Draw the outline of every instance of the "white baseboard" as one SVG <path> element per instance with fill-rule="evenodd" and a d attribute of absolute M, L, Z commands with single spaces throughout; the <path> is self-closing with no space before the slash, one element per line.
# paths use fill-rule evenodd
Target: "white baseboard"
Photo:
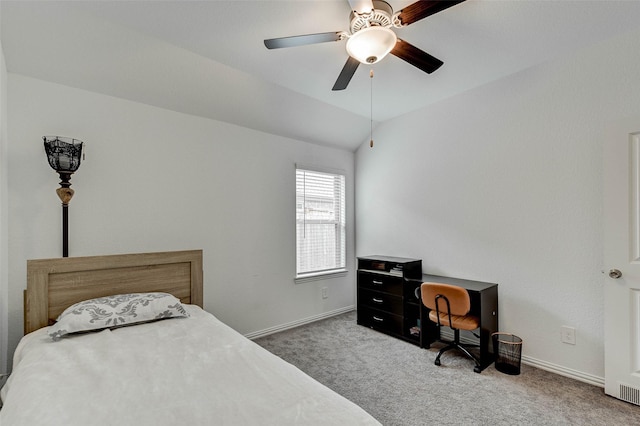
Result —
<path fill-rule="evenodd" d="M 351 305 L 346 307 L 331 311 L 288 323 L 246 334 L 245 337 L 253 340 L 262 337 L 272 334 L 290 329 L 314 322 L 325 319 L 355 310 L 355 306 Z"/>
<path fill-rule="evenodd" d="M 573 379 L 603 388 L 604 388 L 604 378 L 586 373 L 576 370 L 552 363 L 523 355 L 522 358 L 522 363 L 528 365 Z"/>
<path fill-rule="evenodd" d="M 521 363 L 531 366 L 573 379 L 599 387 L 604 388 L 604 378 L 579 371 L 559 365 L 524 355 L 522 355 Z M 277 326 L 247 334 L 244 336 L 250 339 L 255 339 L 317 321 L 345 313 L 355 310 L 355 306 L 349 306 L 343 308 Z M 452 339 L 453 337 L 453 332 L 446 330 L 442 330 L 442 337 Z M 463 336 L 461 338 L 462 343 L 472 344 L 476 342 Z"/>
<path fill-rule="evenodd" d="M 521 355 L 521 363 L 560 375 L 576 380 L 603 388 L 604 388 L 604 378 L 596 376 L 576 370 L 559 365 L 524 355 Z M 453 331 L 446 329 L 441 330 L 441 334 L 444 338 L 452 340 L 453 338 Z M 477 340 L 473 340 L 461 335 L 461 342 L 469 344 L 477 344 Z"/>

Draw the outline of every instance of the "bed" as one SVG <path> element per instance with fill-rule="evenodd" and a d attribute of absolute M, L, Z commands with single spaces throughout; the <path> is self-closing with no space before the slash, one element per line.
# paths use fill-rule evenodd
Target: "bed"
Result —
<path fill-rule="evenodd" d="M 25 334 L 16 349 L 12 374 L 0 392 L 3 404 L 0 414 L 0 424 L 9 426 L 36 425 L 213 425 L 374 425 L 379 423 L 361 408 L 238 333 L 202 309 L 202 250 L 35 260 L 27 261 L 27 288 L 25 292 Z M 125 313 L 112 316 L 106 303 L 119 308 L 134 300 L 139 303 Z M 143 315 L 155 303 L 162 303 L 161 314 L 150 320 Z M 134 325 L 117 322 L 130 313 L 142 319 Z M 98 330 L 81 329 L 90 322 L 84 316 L 89 312 Z M 108 317 L 111 322 L 105 329 L 99 325 Z"/>

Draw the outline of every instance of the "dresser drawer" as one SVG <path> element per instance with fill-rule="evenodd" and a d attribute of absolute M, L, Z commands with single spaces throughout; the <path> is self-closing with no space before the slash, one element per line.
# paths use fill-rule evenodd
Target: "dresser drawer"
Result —
<path fill-rule="evenodd" d="M 403 326 L 403 317 L 399 315 L 395 315 L 390 313 L 362 307 L 357 310 L 357 320 L 358 324 L 366 326 L 383 331 L 396 334 L 402 334 Z"/>
<path fill-rule="evenodd" d="M 358 306 L 366 307 L 389 312 L 395 314 L 402 315 L 403 309 L 403 303 L 401 297 L 385 293 L 378 292 L 360 288 L 358 291 Z"/>
<path fill-rule="evenodd" d="M 404 281 L 402 277 L 393 276 L 368 272 L 358 271 L 358 287 L 387 293 L 399 296 L 402 296 L 403 292 L 403 283 Z"/>

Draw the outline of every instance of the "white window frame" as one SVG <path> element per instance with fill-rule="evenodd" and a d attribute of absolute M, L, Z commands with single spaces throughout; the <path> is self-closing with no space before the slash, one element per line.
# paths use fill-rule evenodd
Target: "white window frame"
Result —
<path fill-rule="evenodd" d="M 346 264 L 346 238 L 347 234 L 346 225 L 346 175 L 345 171 L 305 165 L 296 164 L 296 274 L 295 279 L 296 283 L 343 276 L 347 275 Z M 301 257 L 304 247 L 301 246 L 302 238 L 306 238 L 303 233 L 308 231 L 306 224 L 332 225 L 336 228 L 329 236 L 328 240 L 332 242 L 331 246 L 325 247 L 330 260 L 318 263 L 326 266 L 301 266 L 304 261 Z M 305 187 L 304 173 L 309 173 L 310 177 L 324 180 L 322 176 L 334 180 L 332 184 L 325 186 L 324 190 L 329 190 L 333 184 L 333 198 L 328 202 L 334 212 L 324 212 L 323 217 L 309 218 L 306 213 L 313 210 L 313 206 L 309 207 L 313 201 L 322 203 L 322 197 L 314 196 L 314 190 Z M 331 218 L 326 218 L 327 214 L 333 214 Z"/>

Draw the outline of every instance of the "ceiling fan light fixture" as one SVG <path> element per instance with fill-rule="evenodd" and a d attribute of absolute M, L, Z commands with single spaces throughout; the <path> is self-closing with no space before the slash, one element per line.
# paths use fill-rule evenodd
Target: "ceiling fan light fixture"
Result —
<path fill-rule="evenodd" d="M 397 41 L 397 36 L 390 28 L 379 26 L 373 26 L 362 29 L 350 36 L 346 44 L 346 49 L 349 55 L 363 64 L 373 64 L 384 58 L 394 47 Z"/>

